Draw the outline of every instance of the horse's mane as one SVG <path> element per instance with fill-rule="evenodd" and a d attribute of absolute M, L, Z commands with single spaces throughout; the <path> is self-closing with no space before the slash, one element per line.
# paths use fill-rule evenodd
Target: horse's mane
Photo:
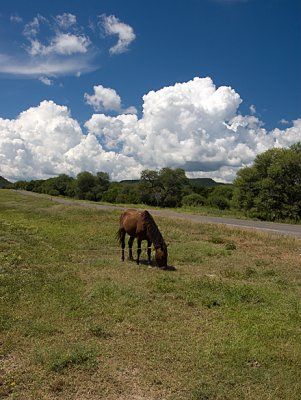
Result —
<path fill-rule="evenodd" d="M 158 227 L 150 213 L 146 210 L 141 213 L 141 214 L 143 221 L 144 224 L 147 231 L 147 234 L 154 245 L 156 247 L 154 248 L 159 247 L 165 244 L 163 237 Z"/>

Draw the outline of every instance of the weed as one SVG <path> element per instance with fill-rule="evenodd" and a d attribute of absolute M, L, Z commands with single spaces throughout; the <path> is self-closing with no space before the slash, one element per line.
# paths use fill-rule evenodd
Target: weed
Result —
<path fill-rule="evenodd" d="M 37 355 L 37 360 L 44 365 L 45 365 L 48 370 L 56 372 L 62 372 L 64 369 L 76 366 L 81 367 L 89 368 L 95 366 L 97 353 L 95 348 L 93 346 L 80 343 L 76 343 L 67 347 L 55 347 L 48 349 Z"/>

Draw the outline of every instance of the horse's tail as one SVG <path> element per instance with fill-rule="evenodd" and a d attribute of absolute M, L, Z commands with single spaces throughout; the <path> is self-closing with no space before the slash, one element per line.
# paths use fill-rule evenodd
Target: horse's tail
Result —
<path fill-rule="evenodd" d="M 124 229 L 120 227 L 116 233 L 116 238 L 121 245 L 122 243 L 122 239 L 124 235 Z"/>

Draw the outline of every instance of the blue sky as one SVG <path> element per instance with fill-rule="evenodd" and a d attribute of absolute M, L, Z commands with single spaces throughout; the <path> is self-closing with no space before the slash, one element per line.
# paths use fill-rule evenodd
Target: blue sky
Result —
<path fill-rule="evenodd" d="M 251 163 L 257 154 L 274 146 L 285 147 L 301 139 L 301 0 L 142 0 L 32 1 L 2 0 L 0 10 L 0 174 L 10 179 L 46 178 L 60 173 L 76 174 L 84 169 L 94 172 L 104 169 L 114 179 L 135 178 L 144 168 L 185 167 L 191 176 L 209 176 L 218 180 L 232 181 L 238 169 Z"/>

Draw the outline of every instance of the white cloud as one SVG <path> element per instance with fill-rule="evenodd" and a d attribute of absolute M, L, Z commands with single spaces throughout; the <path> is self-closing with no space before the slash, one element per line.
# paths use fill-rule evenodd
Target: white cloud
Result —
<path fill-rule="evenodd" d="M 63 29 L 67 29 L 75 25 L 76 25 L 77 21 L 76 20 L 76 16 L 72 14 L 68 13 L 65 13 L 61 15 L 57 15 L 55 19 L 59 27 Z"/>
<path fill-rule="evenodd" d="M 111 110 L 122 113 L 121 112 L 133 114 L 136 114 L 137 112 L 136 108 L 132 106 L 126 109 L 122 109 L 121 99 L 114 89 L 106 88 L 101 85 L 93 86 L 94 92 L 93 96 L 86 93 L 85 92 L 84 97 L 87 103 L 93 107 L 95 111 L 107 111 Z"/>
<path fill-rule="evenodd" d="M 250 111 L 252 115 L 256 114 L 256 109 L 255 105 L 252 104 L 249 108 Z"/>
<path fill-rule="evenodd" d="M 105 150 L 118 152 L 134 159 L 137 163 L 145 168 L 155 169 L 167 166 L 176 167 L 183 167 L 195 176 L 213 176 L 221 180 L 231 181 L 239 168 L 252 162 L 257 154 L 275 146 L 287 146 L 301 139 L 301 129 L 297 120 L 292 130 L 267 132 L 263 127 L 263 123 L 254 116 L 242 116 L 237 112 L 242 99 L 231 87 L 222 87 L 216 88 L 210 78 L 196 78 L 188 82 L 180 83 L 156 91 L 152 91 L 143 97 L 143 115 L 140 120 L 135 116 L 120 115 L 116 117 L 109 117 L 103 114 L 94 114 L 85 125 L 89 132 L 96 135 Z"/>
<path fill-rule="evenodd" d="M 15 15 L 11 15 L 10 20 L 12 22 L 18 23 L 22 23 L 23 21 L 22 17 L 21 17 L 17 14 L 13 14 Z"/>
<path fill-rule="evenodd" d="M 30 46 L 27 51 L 33 56 L 41 55 L 45 56 L 46 55 L 56 54 L 63 55 L 70 55 L 78 53 L 86 53 L 91 42 L 89 38 L 83 35 L 77 36 L 73 34 L 67 33 L 58 33 L 52 40 L 49 45 L 44 45 L 36 39 L 30 41 Z"/>
<path fill-rule="evenodd" d="M 64 13 L 50 19 L 48 19 L 38 13 L 31 21 L 25 24 L 19 16 L 15 15 L 10 17 L 10 22 L 22 24 L 23 29 L 20 42 L 14 44 L 11 48 L 12 50 L 6 54 L 0 52 L 0 73 L 35 78 L 40 78 L 40 76 L 53 77 L 71 75 L 79 76 L 85 73 L 93 71 L 99 68 L 97 57 L 99 57 L 100 52 L 98 43 L 93 42 L 86 32 L 85 27 L 79 25 L 76 16 L 70 13 Z M 117 35 L 118 39 L 117 44 L 110 49 L 110 54 L 116 54 L 121 53 L 127 50 L 131 42 L 136 38 L 133 29 L 128 25 L 118 20 L 114 15 L 110 16 L 102 16 L 101 19 L 106 35 Z M 129 108 L 126 112 L 136 112 L 135 108 Z M 16 45 L 18 46 L 18 52 L 12 52 Z M 89 25 L 90 30 L 92 22 L 90 20 Z M 122 108 L 118 111 L 123 112 Z M 99 17 L 96 17 L 99 23 Z"/>
<path fill-rule="evenodd" d="M 141 167 L 134 159 L 118 153 L 104 150 L 94 134 L 85 135 L 77 121 L 72 118 L 67 107 L 58 105 L 51 101 L 42 101 L 39 106 L 31 108 L 23 112 L 14 120 L 0 119 L 0 175 L 12 180 L 25 179 L 43 179 L 63 173 L 73 175 L 85 170 L 109 172 L 114 180 L 120 177 L 126 177 L 128 173 L 137 176 Z"/>
<path fill-rule="evenodd" d="M 75 147 L 82 139 L 82 132 L 78 123 L 70 117 L 69 111 L 66 107 L 57 105 L 51 101 L 44 101 L 37 107 L 33 107 L 23 112 L 14 120 L 8 120 L 0 119 L 0 156 L 1 174 L 10 178 L 39 178 L 63 172 L 62 167 L 62 160 L 66 152 L 71 148 Z"/>
<path fill-rule="evenodd" d="M 44 84 L 47 86 L 49 86 L 53 85 L 53 81 L 46 77 L 40 77 L 39 80 Z"/>
<path fill-rule="evenodd" d="M 131 42 L 135 40 L 136 36 L 132 27 L 122 22 L 117 18 L 113 15 L 107 16 L 102 14 L 101 21 L 107 35 L 118 35 L 118 41 L 116 45 L 110 48 L 110 54 L 119 54 L 127 51 L 129 46 Z"/>
<path fill-rule="evenodd" d="M 93 107 L 95 111 L 108 110 L 120 111 L 121 107 L 121 99 L 114 89 L 106 88 L 101 85 L 93 86 L 94 92 L 93 96 L 86 93 L 85 94 L 86 103 Z"/>
<path fill-rule="evenodd" d="M 47 58 L 28 59 L 18 58 L 11 56 L 0 54 L 0 72 L 12 75 L 31 77 L 35 77 L 39 78 L 41 75 L 53 77 L 71 75 L 77 75 L 95 70 L 97 67 L 92 64 L 90 56 L 82 57 L 79 55 L 64 59 L 54 56 Z"/>
<path fill-rule="evenodd" d="M 26 43 L 20 43 L 19 46 L 20 51 L 9 54 L 0 54 L 0 73 L 37 78 L 44 76 L 48 78 L 66 75 L 80 75 L 94 70 L 98 68 L 94 62 L 97 52 L 88 35 L 84 34 L 84 29 L 77 24 L 76 15 L 66 13 L 61 15 L 57 15 L 54 19 L 50 20 L 39 14 L 28 23 L 24 25 L 23 34 L 26 39 Z M 11 18 L 12 23 L 16 21 L 16 17 Z M 23 21 L 18 18 L 20 24 Z"/>
<path fill-rule="evenodd" d="M 39 14 L 31 20 L 29 23 L 25 24 L 24 28 L 23 33 L 26 38 L 33 38 L 37 36 L 40 31 L 40 28 L 42 24 L 44 24 L 49 25 L 49 21 L 44 17 L 41 15 Z"/>
<path fill-rule="evenodd" d="M 251 164 L 258 153 L 274 147 L 286 147 L 301 140 L 301 118 L 293 122 L 293 126 L 284 130 L 276 129 L 268 132 L 257 117 L 250 115 L 244 116 L 239 114 L 240 96 L 230 87 L 216 87 L 210 78 L 196 78 L 191 81 L 177 84 L 150 92 L 143 97 L 143 115 L 139 118 L 135 115 L 121 113 L 114 117 L 95 112 L 85 124 L 86 135 L 82 130 L 78 122 L 71 117 L 69 110 L 50 101 L 44 101 L 37 107 L 33 107 L 22 113 L 14 120 L 0 119 L 0 174 L 8 179 L 31 178 L 44 178 L 61 173 L 74 174 L 84 170 L 108 172 L 113 180 L 139 177 L 141 170 L 146 168 L 155 169 L 166 167 L 185 167 L 190 176 L 210 177 L 222 181 L 231 181 L 240 167 Z M 102 108 L 117 107 L 121 104 L 120 97 L 113 90 L 110 102 L 108 92 L 103 91 L 99 102 Z"/>

